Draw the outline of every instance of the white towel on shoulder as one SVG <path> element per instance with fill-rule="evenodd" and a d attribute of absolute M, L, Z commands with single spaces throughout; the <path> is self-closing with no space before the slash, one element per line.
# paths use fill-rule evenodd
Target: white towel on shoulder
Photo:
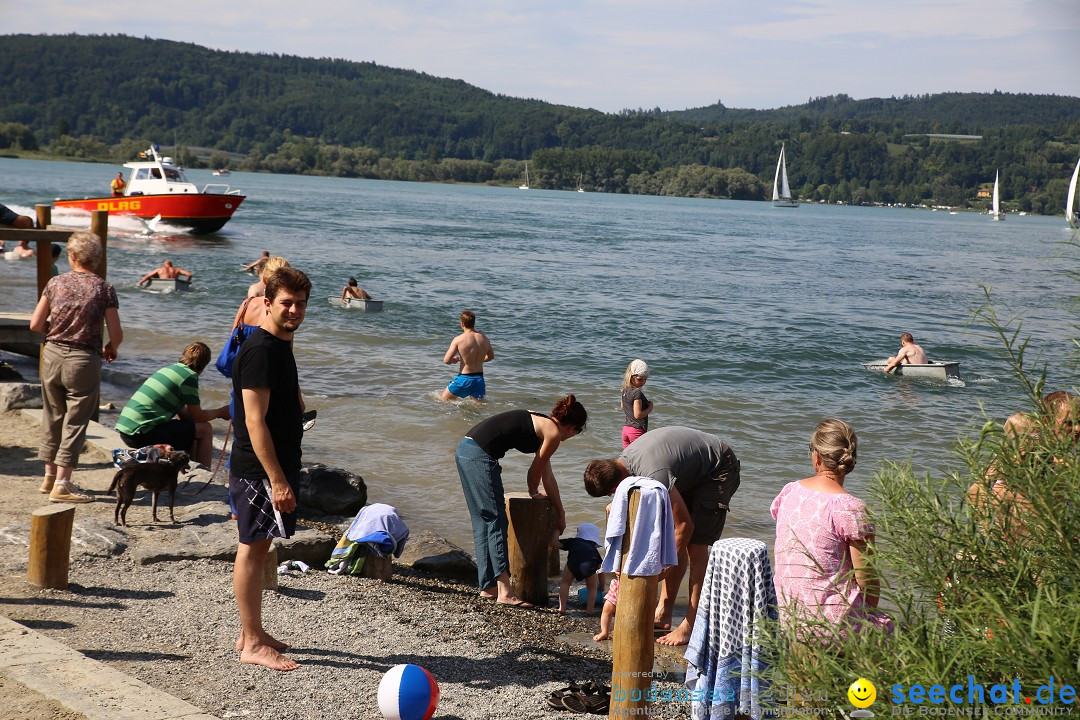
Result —
<path fill-rule="evenodd" d="M 622 480 L 615 492 L 605 534 L 606 555 L 601 570 L 605 572 L 621 572 L 637 576 L 659 575 L 665 567 L 676 565 L 678 561 L 674 532 L 674 525 L 668 490 L 663 484 L 648 477 L 634 476 Z M 623 537 L 627 529 L 629 490 L 638 487 L 640 498 L 635 528 L 624 564 L 622 556 Z"/>

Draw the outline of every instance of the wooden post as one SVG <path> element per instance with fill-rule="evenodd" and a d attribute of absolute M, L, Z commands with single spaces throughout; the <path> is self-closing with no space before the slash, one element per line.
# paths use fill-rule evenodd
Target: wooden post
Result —
<path fill-rule="evenodd" d="M 621 572 L 619 580 L 619 592 L 614 628 L 611 702 L 609 708 L 609 719 L 648 715 L 646 696 L 651 687 L 654 658 L 654 642 L 653 623 L 657 600 L 658 576 L 631 576 Z M 630 547 L 635 527 L 640 499 L 640 490 L 634 487 L 629 493 L 627 528 L 622 544 L 623 562 Z"/>
<path fill-rule="evenodd" d="M 36 220 L 36 229 L 47 229 L 51 222 L 51 214 L 52 206 L 47 204 L 35 204 Z"/>
<path fill-rule="evenodd" d="M 45 285 L 52 276 L 51 243 L 39 239 L 37 243 L 37 294 L 39 299 L 44 289 Z M 47 229 L 51 222 L 51 205 L 43 204 L 35 205 L 37 229 Z"/>
<path fill-rule="evenodd" d="M 507 543 L 512 587 L 517 596 L 538 607 L 547 607 L 549 603 L 547 580 L 548 559 L 554 512 L 548 497 L 532 498 L 524 493 L 506 494 L 506 510 L 509 522 Z"/>
<path fill-rule="evenodd" d="M 360 573 L 360 577 L 370 578 L 385 582 L 391 580 L 392 570 L 392 560 L 390 556 L 382 557 L 369 548 L 363 548 L 359 551 L 366 555 L 365 561 Z"/>
<path fill-rule="evenodd" d="M 278 591 L 278 574 L 277 576 L 278 556 L 276 546 L 271 545 L 264 562 L 263 571 L 263 591 L 269 590 Z"/>
<path fill-rule="evenodd" d="M 107 245 L 108 223 L 108 211 L 104 210 L 92 211 L 91 225 L 90 232 L 98 237 L 101 248 L 101 256 L 99 264 L 96 270 L 96 274 L 103 279 L 107 279 Z"/>
<path fill-rule="evenodd" d="M 68 575 L 70 548 L 75 506 L 68 503 L 61 503 L 40 508 L 32 512 L 30 535 L 28 571 L 27 576 L 30 583 L 43 588 L 64 589 L 68 588 Z"/>

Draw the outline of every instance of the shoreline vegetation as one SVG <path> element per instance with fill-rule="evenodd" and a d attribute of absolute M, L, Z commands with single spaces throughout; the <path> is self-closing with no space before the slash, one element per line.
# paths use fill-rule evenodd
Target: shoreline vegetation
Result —
<path fill-rule="evenodd" d="M 154 141 L 173 148 L 171 155 L 183 166 L 391 180 L 519 185 L 528 161 L 532 188 L 686 197 L 765 200 L 771 193 L 777 155 L 784 144 L 792 193 L 802 202 L 986 209 L 998 169 L 1005 211 L 1055 215 L 1064 211 L 1069 176 L 1080 152 L 1080 98 L 1020 93 L 962 93 L 855 99 L 841 93 L 782 108 L 763 110 L 728 108 L 721 102 L 688 110 L 630 109 L 613 114 L 496 94 L 455 80 L 363 62 L 219 51 L 188 43 L 124 36 L 0 36 L 0 73 L 6 80 L 9 101 L 0 108 L 0 154 L 44 151 L 56 157 L 123 163 Z"/>
<path fill-rule="evenodd" d="M 392 170 L 386 175 L 338 175 L 313 169 L 296 172 L 280 172 L 264 168 L 252 168 L 246 161 L 231 166 L 233 170 L 259 173 L 392 181 L 516 188 L 520 180 L 517 174 L 504 172 L 485 180 L 457 178 L 451 163 L 443 160 L 443 165 L 416 162 L 402 166 L 391 163 Z M 689 193 L 669 191 L 668 182 L 678 183 L 684 174 L 707 174 L 710 169 L 697 166 L 662 175 L 659 179 L 661 192 L 634 192 L 626 193 L 594 187 L 585 189 L 589 192 L 683 197 L 701 199 L 726 199 L 768 202 L 769 198 L 764 194 L 767 188 L 761 184 L 761 196 L 757 194 L 758 179 L 740 170 L 730 173 L 720 172 L 717 177 L 731 181 L 728 186 L 742 186 L 737 195 L 715 195 L 700 191 Z M 801 203 L 826 204 L 965 212 L 988 213 L 990 208 L 989 201 L 970 201 L 957 205 L 937 204 L 931 199 L 910 204 L 862 200 L 855 203 L 836 198 L 832 193 L 827 199 L 819 194 L 810 200 L 797 198 Z M 96 164 L 122 164 L 110 156 L 98 157 L 66 156 L 48 152 L 12 150 L 0 150 L 0 158 Z M 186 169 L 200 169 L 207 170 L 230 167 L 228 162 L 213 163 L 208 155 L 193 155 L 191 150 L 179 146 L 180 157 L 189 157 L 190 165 L 180 164 Z M 545 190 L 575 191 L 581 186 L 577 181 L 565 187 L 545 187 L 531 181 L 530 189 Z M 1002 207 L 1007 213 L 1027 212 L 1019 202 L 1003 202 Z M 1062 214 L 1063 209 L 1055 212 L 1029 212 L 1049 216 Z M 524 173 L 524 162 L 503 161 L 520 167 Z M 167 155 L 177 151 L 163 146 L 162 154 Z"/>

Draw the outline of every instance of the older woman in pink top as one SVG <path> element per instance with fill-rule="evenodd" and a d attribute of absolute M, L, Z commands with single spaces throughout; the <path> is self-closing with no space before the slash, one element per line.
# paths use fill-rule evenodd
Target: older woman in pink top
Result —
<path fill-rule="evenodd" d="M 777 524 L 775 550 L 775 581 L 781 622 L 803 621 L 807 627 L 799 633 L 819 638 L 829 634 L 825 626 L 836 626 L 836 636 L 842 636 L 848 628 L 857 628 L 864 623 L 891 628 L 891 619 L 873 610 L 878 605 L 878 587 L 867 566 L 868 544 L 873 542 L 873 529 L 866 521 L 865 504 L 844 490 L 844 478 L 856 466 L 857 438 L 852 428 L 841 420 L 827 419 L 818 424 L 810 444 L 810 457 L 816 474 L 812 477 L 787 484 L 772 503 L 771 512 Z"/>

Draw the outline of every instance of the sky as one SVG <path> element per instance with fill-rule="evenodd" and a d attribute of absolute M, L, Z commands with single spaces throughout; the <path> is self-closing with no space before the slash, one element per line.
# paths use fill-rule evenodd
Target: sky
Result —
<path fill-rule="evenodd" d="M 944 92 L 1023 92 L 1080 96 L 1080 0 L 573 0 L 382 0 L 107 0 L 0 0 L 0 32 L 7 34 L 120 34 L 191 42 L 217 49 L 368 61 L 460 80 L 496 93 L 612 112 L 636 108 L 676 110 L 722 103 L 729 108 L 773 108 L 804 103 L 811 98 L 844 93 L 858 99 Z"/>

